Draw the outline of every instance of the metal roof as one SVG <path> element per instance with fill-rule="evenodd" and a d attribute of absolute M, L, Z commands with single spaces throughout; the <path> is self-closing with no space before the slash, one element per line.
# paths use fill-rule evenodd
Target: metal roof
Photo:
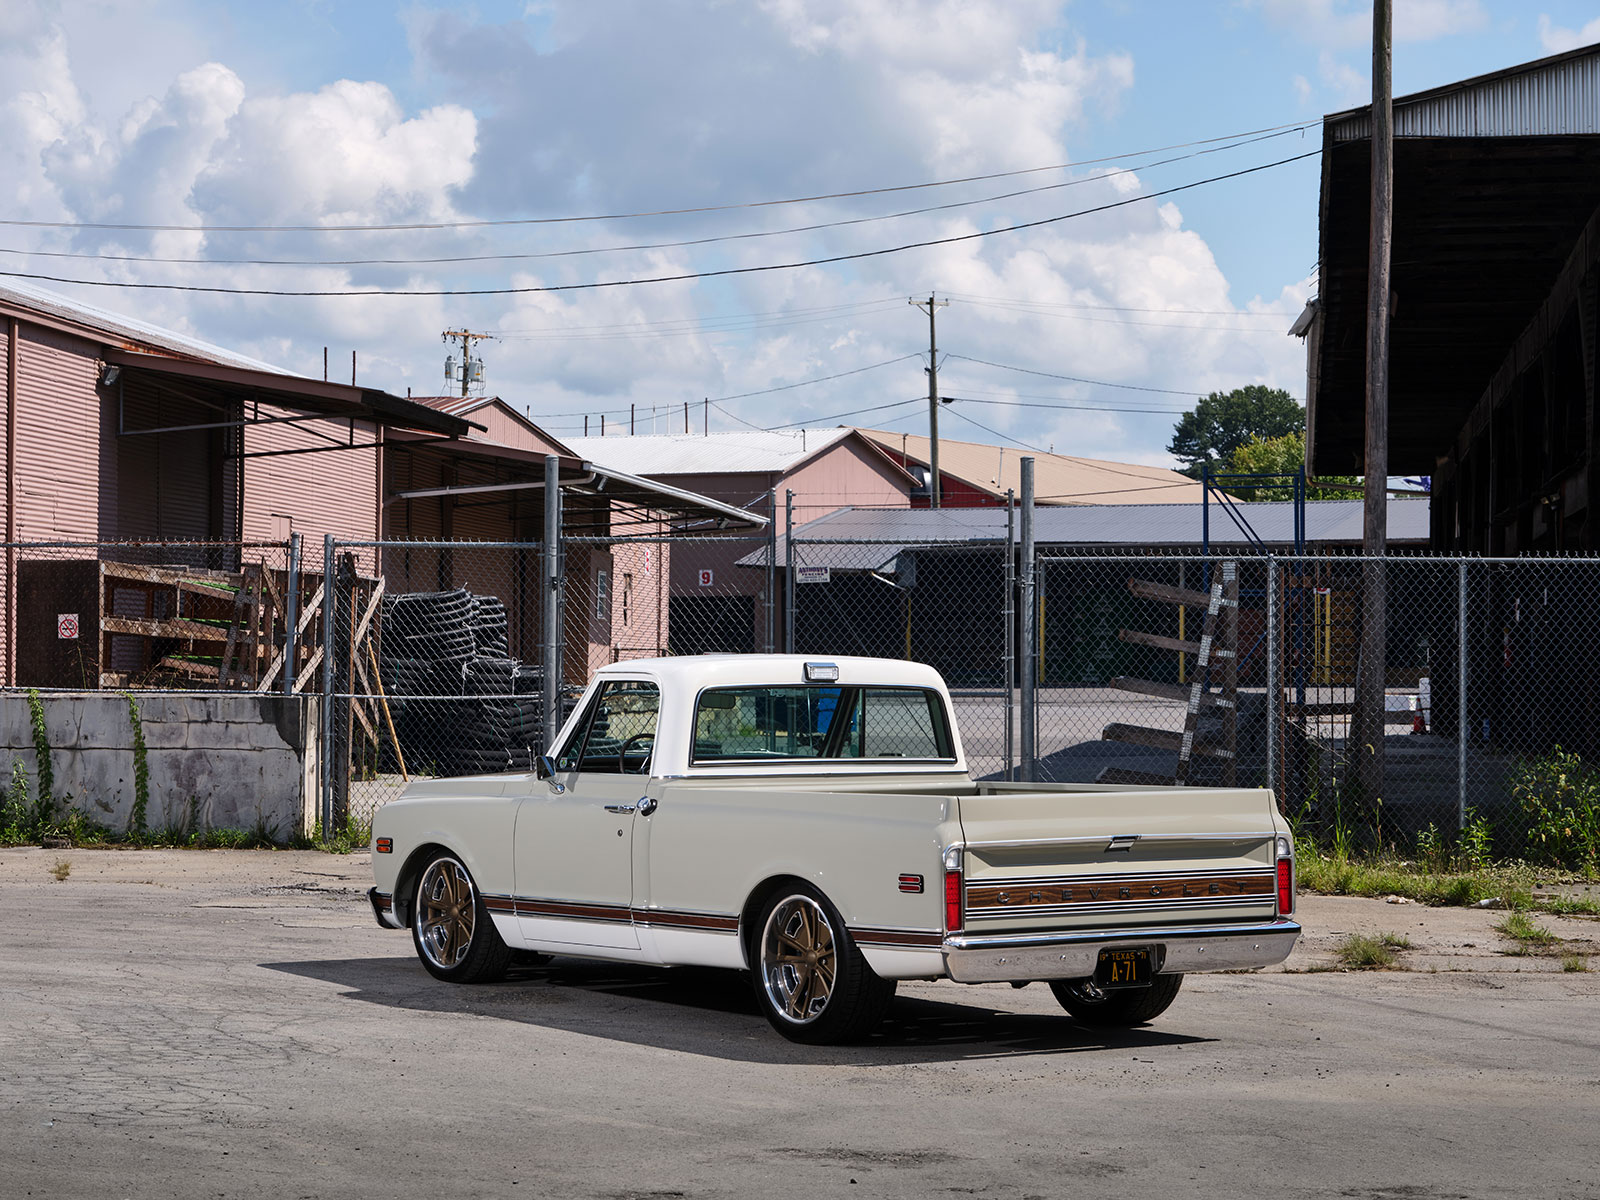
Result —
<path fill-rule="evenodd" d="M 1002 507 L 937 510 L 847 508 L 803 525 L 795 531 L 795 562 L 841 570 L 878 570 L 908 548 L 933 545 L 952 547 L 1001 544 L 1006 538 L 1007 514 Z M 1036 508 L 1035 539 L 1040 548 L 1196 551 L 1202 544 L 1202 504 L 1132 504 Z M 1358 500 L 1309 501 L 1306 505 L 1307 549 L 1360 547 L 1362 539 L 1362 502 Z M 1388 505 L 1389 545 L 1423 547 L 1429 537 L 1429 501 L 1390 498 Z M 1276 550 L 1293 545 L 1293 503 L 1285 501 L 1241 505 L 1257 538 Z M 1210 505 L 1210 542 L 1213 549 L 1248 553 L 1254 544 L 1234 523 L 1220 504 Z M 739 566 L 766 566 L 764 548 L 742 558 Z M 784 561 L 785 539 L 780 534 L 776 553 Z"/>
<path fill-rule="evenodd" d="M 782 474 L 854 433 L 849 427 L 823 430 L 764 431 L 754 430 L 710 433 L 566 438 L 562 441 L 574 454 L 600 466 L 641 476 L 750 473 Z"/>
<path fill-rule="evenodd" d="M 1588 46 L 1392 100 L 1394 137 L 1399 138 L 1436 137 L 1530 137 L 1598 133 L 1600 126 L 1600 47 Z M 1371 133 L 1370 105 L 1325 117 L 1325 122 L 1335 142 L 1370 139 Z"/>
<path fill-rule="evenodd" d="M 1032 456 L 1035 461 L 1035 497 L 1040 506 L 1095 504 L 1150 504 L 1198 501 L 1204 492 L 1202 483 L 1165 467 L 1108 461 L 939 438 L 940 476 L 955 479 L 1002 501 L 1008 489 L 1021 494 L 1021 458 Z M 930 440 L 927 436 L 862 429 L 857 431 L 896 458 L 902 456 L 925 467 L 930 463 Z"/>
<path fill-rule="evenodd" d="M 9 303 L 143 347 L 151 347 L 217 364 L 270 373 L 295 375 L 281 367 L 238 354 L 207 342 L 130 317 L 99 308 L 45 289 L 15 281 L 0 283 L 0 304 Z"/>

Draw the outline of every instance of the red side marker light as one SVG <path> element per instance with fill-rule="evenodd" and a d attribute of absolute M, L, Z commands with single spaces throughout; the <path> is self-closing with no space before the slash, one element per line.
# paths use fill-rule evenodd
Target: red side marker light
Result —
<path fill-rule="evenodd" d="M 375 845 L 376 852 L 385 854 L 393 852 L 393 845 L 392 838 L 386 837 L 378 838 Z"/>
<path fill-rule="evenodd" d="M 920 874 L 901 874 L 898 878 L 899 891 L 905 893 L 920 894 L 924 892 L 924 877 Z"/>

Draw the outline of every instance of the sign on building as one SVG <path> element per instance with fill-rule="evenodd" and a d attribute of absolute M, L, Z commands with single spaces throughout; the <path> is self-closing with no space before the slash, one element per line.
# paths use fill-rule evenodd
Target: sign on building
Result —
<path fill-rule="evenodd" d="M 64 640 L 77 640 L 79 636 L 79 614 L 58 614 L 57 619 L 58 638 Z"/>
<path fill-rule="evenodd" d="M 698 572 L 698 584 L 702 587 L 709 587 L 714 585 L 714 570 L 702 568 Z"/>

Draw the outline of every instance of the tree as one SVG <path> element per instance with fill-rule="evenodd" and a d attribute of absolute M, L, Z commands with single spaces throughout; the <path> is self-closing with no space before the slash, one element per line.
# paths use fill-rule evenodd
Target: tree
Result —
<path fill-rule="evenodd" d="M 1179 418 L 1167 451 L 1183 463 L 1182 472 L 1194 478 L 1200 478 L 1204 466 L 1209 463 L 1214 469 L 1231 460 L 1234 453 L 1254 437 L 1269 440 L 1297 433 L 1303 436 L 1305 424 L 1304 408 L 1285 391 L 1258 385 L 1249 385 L 1226 393 L 1214 392 L 1199 400 L 1194 410 Z"/>
<path fill-rule="evenodd" d="M 1295 432 L 1279 437 L 1264 439 L 1257 436 L 1235 450 L 1225 469 L 1230 473 L 1292 475 L 1303 465 L 1305 453 L 1303 433 Z M 1225 481 L 1224 489 L 1246 501 L 1293 500 L 1293 486 L 1287 482 L 1279 486 L 1248 487 L 1237 481 Z M 1319 487 L 1308 491 L 1307 499 L 1361 499 L 1363 494 L 1359 477 L 1321 477 L 1318 482 L 1350 484 L 1350 488 L 1335 489 Z"/>

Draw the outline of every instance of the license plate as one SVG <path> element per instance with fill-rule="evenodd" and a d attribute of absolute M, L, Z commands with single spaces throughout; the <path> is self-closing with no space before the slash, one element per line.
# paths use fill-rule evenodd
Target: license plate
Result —
<path fill-rule="evenodd" d="M 1106 949 L 1099 951 L 1094 979 L 1096 986 L 1102 989 L 1149 986 L 1152 982 L 1154 971 L 1150 947 Z"/>

